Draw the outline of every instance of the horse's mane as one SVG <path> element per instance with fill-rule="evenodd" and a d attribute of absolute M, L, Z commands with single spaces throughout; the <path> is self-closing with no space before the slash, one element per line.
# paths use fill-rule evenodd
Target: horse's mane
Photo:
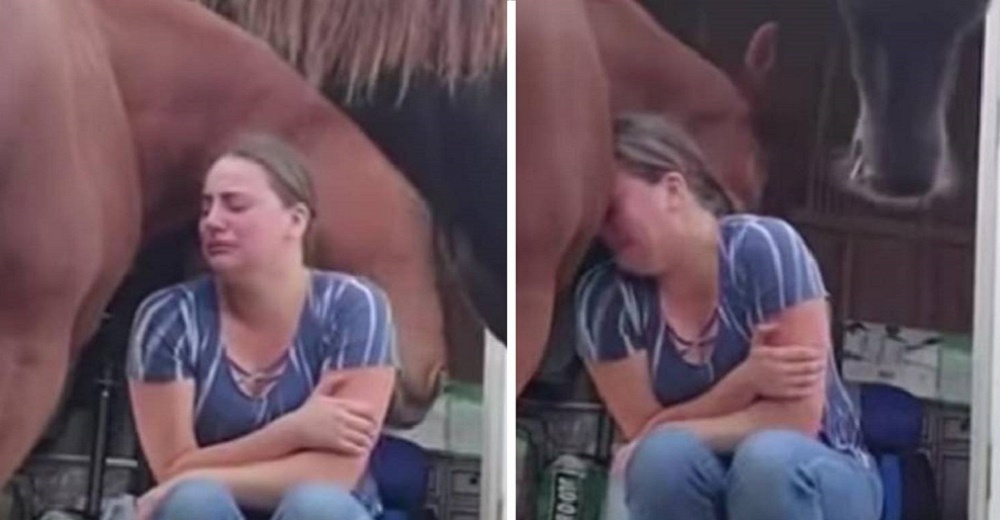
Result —
<path fill-rule="evenodd" d="M 401 80 L 400 95 L 404 94 L 414 73 L 430 73 L 449 86 L 485 77 L 506 63 L 506 8 L 503 0 L 195 0 L 233 21 L 251 33 L 265 40 L 287 61 L 295 67 L 315 86 L 330 80 L 346 87 L 348 101 L 360 91 L 372 92 L 383 75 L 388 72 L 398 73 Z"/>

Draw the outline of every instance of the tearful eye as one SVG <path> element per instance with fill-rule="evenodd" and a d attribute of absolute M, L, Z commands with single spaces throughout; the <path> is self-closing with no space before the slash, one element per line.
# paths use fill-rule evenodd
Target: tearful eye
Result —
<path fill-rule="evenodd" d="M 246 196 L 241 194 L 237 194 L 224 199 L 225 206 L 227 210 L 233 213 L 242 213 L 248 210 L 254 205 L 253 200 Z"/>

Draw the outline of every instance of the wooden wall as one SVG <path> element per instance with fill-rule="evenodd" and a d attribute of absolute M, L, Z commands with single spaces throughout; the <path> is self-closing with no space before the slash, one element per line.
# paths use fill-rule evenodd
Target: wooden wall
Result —
<path fill-rule="evenodd" d="M 971 334 L 973 310 L 974 243 L 972 230 L 960 227 L 932 227 L 864 217 L 844 217 L 820 216 L 801 211 L 794 212 L 790 219 L 810 245 L 821 267 L 839 317 L 951 332 Z"/>

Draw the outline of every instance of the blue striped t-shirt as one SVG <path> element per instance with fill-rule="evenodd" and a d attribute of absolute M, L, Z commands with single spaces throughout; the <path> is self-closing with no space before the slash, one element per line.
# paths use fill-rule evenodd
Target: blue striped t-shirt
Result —
<path fill-rule="evenodd" d="M 293 340 L 286 352 L 266 373 L 263 386 L 228 358 L 222 341 L 216 287 L 212 277 L 206 276 L 156 291 L 142 302 L 134 319 L 126 368 L 130 379 L 148 382 L 193 381 L 195 388 L 193 412 L 195 436 L 200 447 L 228 441 L 258 430 L 279 417 L 298 408 L 305 402 L 326 371 L 365 367 L 396 366 L 396 336 L 389 302 L 383 290 L 364 278 L 336 272 L 312 270 L 310 287 Z M 368 494 L 373 491 L 370 478 L 365 477 L 360 488 Z"/>
<path fill-rule="evenodd" d="M 808 300 L 828 296 L 816 261 L 801 237 L 786 221 L 771 217 L 740 214 L 720 218 L 718 326 L 713 351 L 705 364 L 692 363 L 684 359 L 671 338 L 661 312 L 655 280 L 625 273 L 610 260 L 595 266 L 581 276 L 575 292 L 578 352 L 586 360 L 599 362 L 623 359 L 640 350 L 647 351 L 654 394 L 662 405 L 669 406 L 695 398 L 707 390 L 747 357 L 754 327 L 784 309 Z M 821 429 L 821 440 L 836 450 L 848 453 L 870 465 L 870 459 L 861 440 L 859 423 L 851 401 L 836 370 L 831 351 L 827 373 L 826 398 Z"/>

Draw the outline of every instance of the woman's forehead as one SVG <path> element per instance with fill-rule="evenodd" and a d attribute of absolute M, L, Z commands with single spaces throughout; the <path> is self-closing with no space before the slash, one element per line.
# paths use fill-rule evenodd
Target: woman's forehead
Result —
<path fill-rule="evenodd" d="M 247 192 L 266 191 L 271 191 L 267 172 L 262 166 L 252 161 L 236 157 L 224 157 L 216 162 L 209 171 L 205 179 L 203 191 L 208 192 L 233 191 Z"/>

